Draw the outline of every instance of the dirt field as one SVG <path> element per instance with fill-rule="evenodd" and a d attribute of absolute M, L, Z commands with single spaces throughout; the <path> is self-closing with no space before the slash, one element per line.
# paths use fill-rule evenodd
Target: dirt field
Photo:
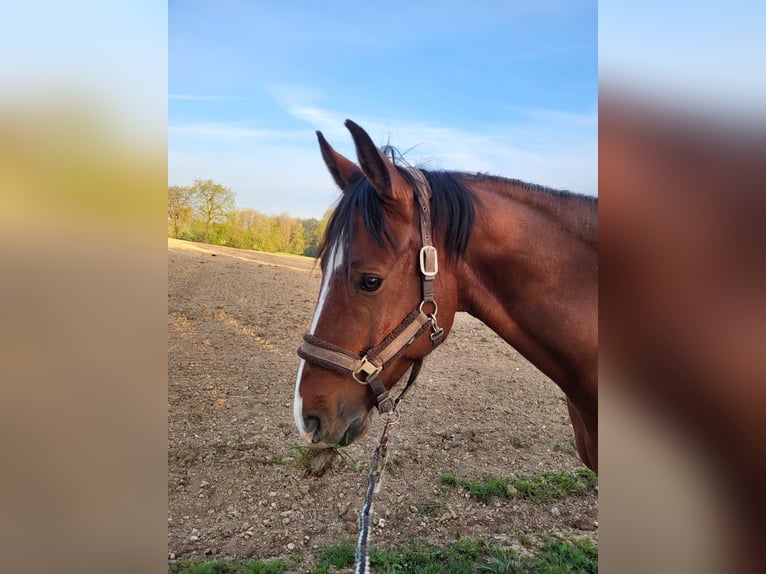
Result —
<path fill-rule="evenodd" d="M 193 556 L 269 558 L 303 554 L 301 569 L 308 569 L 318 549 L 341 540 L 354 540 L 370 459 L 382 427 L 375 413 L 369 433 L 348 448 L 357 465 L 337 461 L 321 478 L 305 477 L 298 446 L 302 445 L 292 418 L 292 403 L 298 360 L 295 351 L 311 320 L 322 277 L 310 259 L 168 240 L 168 420 L 168 558 Z M 372 534 L 373 545 L 406 545 L 416 538 L 442 544 L 464 536 L 486 537 L 512 546 L 520 533 L 565 532 L 597 538 L 597 497 L 593 494 L 568 498 L 544 505 L 513 499 L 484 505 L 439 481 L 442 472 L 479 480 L 489 475 L 508 477 L 581 468 L 562 392 L 480 322 L 460 313 L 449 339 L 426 360 L 420 379 L 401 409 L 401 420 L 391 434 L 389 466 L 375 505 L 376 516 L 385 520 Z"/>

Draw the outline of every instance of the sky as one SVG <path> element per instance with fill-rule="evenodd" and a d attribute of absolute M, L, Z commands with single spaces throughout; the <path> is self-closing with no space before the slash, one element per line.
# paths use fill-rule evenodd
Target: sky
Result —
<path fill-rule="evenodd" d="M 641 2 L 618 2 L 607 0 L 599 3 L 598 12 L 599 71 L 601 86 L 615 85 L 645 98 L 677 106 L 686 111 L 691 110 L 751 123 L 755 119 L 762 124 L 766 116 L 766 75 L 764 71 L 766 3 L 749 0 L 678 0 L 671 2 L 660 0 L 645 0 Z"/>
<path fill-rule="evenodd" d="M 361 125 L 378 145 L 390 143 L 404 153 L 409 163 L 427 168 L 490 173 L 590 195 L 597 195 L 597 109 L 598 24 L 596 1 L 468 1 L 367 3 L 356 1 L 169 1 L 168 10 L 168 185 L 190 185 L 194 179 L 213 179 L 235 191 L 237 206 L 267 213 L 320 218 L 338 197 L 338 191 L 321 158 L 314 131 L 320 130 L 337 151 L 356 161 L 350 135 L 343 124 L 347 117 Z"/>

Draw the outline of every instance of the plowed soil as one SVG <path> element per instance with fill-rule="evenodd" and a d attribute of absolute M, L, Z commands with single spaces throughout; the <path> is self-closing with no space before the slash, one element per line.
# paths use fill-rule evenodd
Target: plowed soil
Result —
<path fill-rule="evenodd" d="M 321 477 L 306 475 L 304 446 L 292 419 L 292 404 L 298 360 L 295 351 L 310 324 L 321 281 L 321 272 L 312 259 L 168 240 L 168 557 L 271 558 L 302 554 L 301 571 L 309 570 L 321 548 L 342 540 L 355 540 L 357 521 L 367 481 L 370 460 L 383 426 L 375 413 L 368 433 L 346 449 L 348 457 L 337 457 Z M 542 504 L 516 499 L 497 499 L 486 506 L 467 496 L 464 490 L 441 483 L 440 476 L 446 473 L 477 480 L 491 475 L 510 478 L 548 471 L 573 471 L 583 466 L 577 457 L 563 393 L 487 327 L 469 315 L 459 314 L 449 339 L 428 357 L 419 381 L 402 406 L 401 419 L 390 439 L 390 459 L 380 492 L 376 497 L 373 545 L 407 545 L 415 538 L 443 545 L 464 536 L 485 537 L 507 545 L 518 545 L 518 535 L 550 532 L 597 538 L 597 495 L 593 493 Z"/>

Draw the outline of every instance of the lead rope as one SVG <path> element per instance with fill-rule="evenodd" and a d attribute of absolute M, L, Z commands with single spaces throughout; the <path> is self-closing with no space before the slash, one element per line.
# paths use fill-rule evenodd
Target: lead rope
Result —
<path fill-rule="evenodd" d="M 422 359 L 415 362 L 405 388 L 393 404 L 393 409 L 387 410 L 379 409 L 382 418 L 385 418 L 385 425 L 378 445 L 375 450 L 369 475 L 366 494 L 360 515 L 354 574 L 366 574 L 370 571 L 369 564 L 369 533 L 374 495 L 380 490 L 382 478 L 387 459 L 390 427 L 399 421 L 399 404 L 416 379 L 422 366 Z M 431 338 L 434 347 L 439 345 L 444 337 L 443 329 L 439 327 L 436 321 L 437 306 L 434 297 L 433 280 L 439 270 L 436 250 L 433 245 L 431 235 L 430 196 L 428 183 L 420 171 L 412 171 L 419 183 L 414 188 L 417 198 L 416 203 L 423 212 L 419 215 L 422 246 L 419 256 L 422 279 L 422 300 L 419 311 L 423 313 L 424 304 L 429 303 L 433 305 L 433 311 L 428 316 L 431 322 L 432 330 Z"/>
<path fill-rule="evenodd" d="M 365 574 L 369 572 L 369 528 L 372 512 L 373 496 L 379 492 L 382 482 L 382 478 L 387 459 L 387 449 L 390 427 L 399 422 L 400 415 L 399 408 L 400 403 L 413 386 L 418 376 L 422 366 L 423 360 L 418 358 L 414 363 L 405 387 L 393 403 L 393 409 L 386 411 L 381 411 L 381 417 L 385 422 L 384 429 L 379 443 L 374 452 L 371 469 L 368 479 L 367 490 L 359 520 L 358 538 L 354 574 Z"/>
<path fill-rule="evenodd" d="M 368 479 L 367 490 L 359 520 L 359 527 L 354 574 L 367 574 L 369 570 L 369 539 L 370 521 L 372 514 L 373 497 L 380 490 L 383 473 L 387 462 L 389 433 L 391 426 L 397 423 L 399 419 L 398 403 L 393 410 L 381 415 L 385 420 L 384 428 L 379 443 L 374 452 L 370 473 Z"/>

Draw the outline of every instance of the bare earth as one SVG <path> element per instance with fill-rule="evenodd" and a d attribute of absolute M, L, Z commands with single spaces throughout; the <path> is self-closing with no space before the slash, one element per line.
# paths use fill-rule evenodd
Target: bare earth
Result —
<path fill-rule="evenodd" d="M 295 351 L 311 321 L 322 278 L 312 259 L 254 252 L 168 239 L 168 558 L 196 556 L 224 558 L 274 558 L 302 554 L 301 572 L 310 570 L 320 549 L 341 540 L 354 540 L 371 457 L 383 426 L 375 413 L 369 432 L 346 450 L 357 464 L 336 460 L 321 478 L 306 476 L 298 446 L 303 445 L 293 422 L 292 404 L 298 360 Z M 443 472 L 477 480 L 492 475 L 508 478 L 546 471 L 574 470 L 583 466 L 573 449 L 573 436 L 562 391 L 480 322 L 460 313 L 449 339 L 427 359 L 419 381 L 402 406 L 401 422 L 392 430 L 389 462 L 380 493 L 375 497 L 375 521 L 385 519 L 372 533 L 372 543 L 380 546 L 407 545 L 415 538 L 441 544 L 466 536 L 490 538 L 501 544 L 517 546 L 519 533 L 560 532 L 597 539 L 597 495 L 575 496 L 543 505 L 509 498 L 484 506 L 461 490 L 439 482 Z"/>

